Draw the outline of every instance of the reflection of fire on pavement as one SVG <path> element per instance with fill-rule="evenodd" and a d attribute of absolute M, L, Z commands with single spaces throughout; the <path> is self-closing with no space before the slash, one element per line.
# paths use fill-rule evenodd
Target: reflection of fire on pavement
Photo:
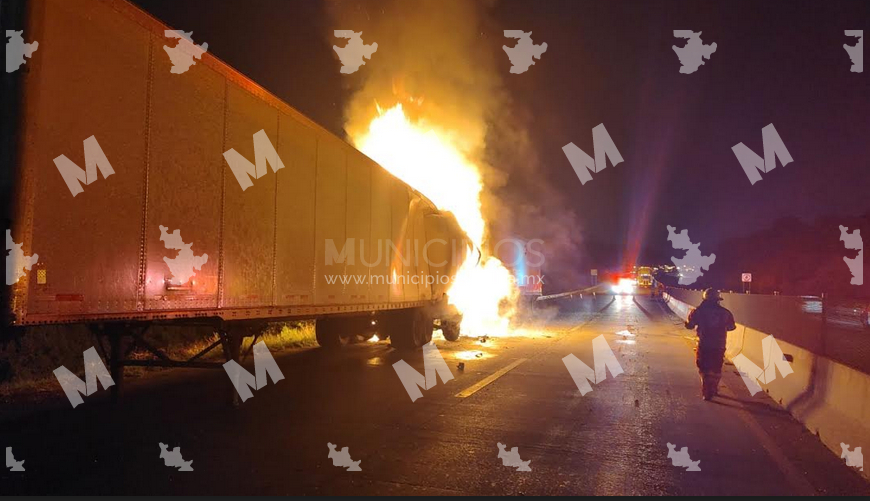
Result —
<path fill-rule="evenodd" d="M 452 354 L 452 358 L 459 360 L 475 360 L 486 359 L 494 357 L 492 354 L 480 351 L 472 350 L 466 350 L 468 351 L 463 351 Z"/>

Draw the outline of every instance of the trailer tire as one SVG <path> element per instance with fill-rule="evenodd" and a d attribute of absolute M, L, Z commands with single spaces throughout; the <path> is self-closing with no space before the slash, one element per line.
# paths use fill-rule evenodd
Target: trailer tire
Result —
<path fill-rule="evenodd" d="M 460 334 L 460 326 L 459 322 L 441 319 L 441 328 L 442 334 L 446 340 L 451 341 L 458 341 Z"/>
<path fill-rule="evenodd" d="M 343 332 L 344 323 L 338 318 L 318 318 L 315 323 L 315 335 L 318 345 L 327 350 L 335 350 L 340 348 L 349 342 L 350 336 Z"/>
<path fill-rule="evenodd" d="M 394 312 L 386 319 L 387 329 L 391 343 L 396 349 L 409 351 L 418 349 L 430 342 L 432 338 L 433 328 L 433 319 L 430 313 L 424 308 L 414 308 Z"/>

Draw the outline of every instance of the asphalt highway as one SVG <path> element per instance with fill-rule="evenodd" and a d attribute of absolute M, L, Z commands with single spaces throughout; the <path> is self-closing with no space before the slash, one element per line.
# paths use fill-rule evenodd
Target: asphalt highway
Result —
<path fill-rule="evenodd" d="M 709 403 L 700 398 L 691 334 L 664 306 L 646 296 L 556 297 L 525 326 L 527 335 L 507 338 L 467 338 L 451 344 L 436 335 L 435 343 L 454 377 L 427 390 L 413 403 L 392 365 L 401 359 L 424 374 L 423 354 L 402 354 L 384 341 L 347 346 L 336 354 L 316 348 L 274 354 L 285 379 L 267 384 L 236 409 L 227 405 L 228 378 L 224 371 L 167 370 L 127 384 L 122 404 L 109 404 L 102 389 L 73 410 L 68 404 L 7 419 L 0 429 L 0 445 L 12 447 L 17 460 L 24 460 L 25 472 L 0 471 L 2 494 L 104 494 L 471 495 L 755 495 L 870 494 L 867 482 L 762 392 L 752 397 L 731 366 L 727 366 L 720 397 Z M 592 385 L 592 391 L 582 396 L 562 359 L 570 353 L 593 368 L 592 340 L 602 334 L 625 372 Z M 194 471 L 180 471 L 161 460 L 159 443 L 178 449 Z M 328 459 L 328 442 L 344 448 L 362 471 L 349 471 Z M 689 471 L 668 458 L 668 442 L 679 452 L 684 446 L 701 471 Z M 500 460 L 498 443 L 516 451 L 531 471 L 519 471 Z"/>

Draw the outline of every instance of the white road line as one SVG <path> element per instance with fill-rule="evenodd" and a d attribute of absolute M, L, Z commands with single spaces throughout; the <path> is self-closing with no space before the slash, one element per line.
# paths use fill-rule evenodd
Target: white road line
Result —
<path fill-rule="evenodd" d="M 527 360 L 526 358 L 522 358 L 515 361 L 492 374 L 457 394 L 454 396 L 461 398 L 465 398 L 470 396 L 496 380 Z"/>

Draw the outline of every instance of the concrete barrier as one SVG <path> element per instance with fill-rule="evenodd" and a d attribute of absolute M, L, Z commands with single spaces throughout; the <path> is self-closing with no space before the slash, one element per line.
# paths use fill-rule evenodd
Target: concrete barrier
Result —
<path fill-rule="evenodd" d="M 806 349 L 777 339 L 777 343 L 785 355 L 790 355 L 793 359 L 790 363 L 793 373 L 784 378 L 777 370 L 775 379 L 766 384 L 761 384 L 762 389 L 808 429 L 819 437 L 824 444 L 839 457 L 842 451 L 840 443 L 848 444 L 851 450 L 858 446 L 870 451 L 870 375 L 815 354 Z M 726 356 L 731 361 L 740 353 L 760 367 L 764 369 L 762 343 L 767 334 L 738 323 L 736 330 L 728 333 Z M 684 321 L 693 307 L 665 293 L 664 298 L 670 309 Z M 865 478 L 870 479 L 870 468 L 861 473 Z M 738 390 L 750 396 L 749 389 L 743 386 Z"/>

